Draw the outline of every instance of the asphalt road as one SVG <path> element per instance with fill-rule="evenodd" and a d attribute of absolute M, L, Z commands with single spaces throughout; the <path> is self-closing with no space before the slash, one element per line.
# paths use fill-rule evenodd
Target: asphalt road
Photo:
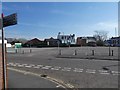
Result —
<path fill-rule="evenodd" d="M 8 88 L 63 88 L 61 86 L 48 80 L 42 78 L 37 76 L 32 75 L 25 73 L 21 73 L 16 71 L 10 70 L 8 70 Z M 65 90 L 64 88 L 63 90 Z"/>
<path fill-rule="evenodd" d="M 92 59 L 85 59 L 67 58 L 59 58 L 55 57 L 57 56 L 59 52 L 57 48 L 32 48 L 32 53 L 30 53 L 30 49 L 26 49 L 22 48 L 21 50 L 20 48 L 18 53 L 13 53 L 7 54 L 7 58 L 8 66 L 11 68 L 15 68 L 15 69 L 28 71 L 39 74 L 45 74 L 49 76 L 50 77 L 55 78 L 58 82 L 62 82 L 66 85 L 71 87 L 80 88 L 118 88 L 118 76 L 120 73 L 118 70 L 118 61 L 114 60 L 102 60 L 96 59 L 98 60 Z M 71 55 L 73 53 L 72 50 L 74 51 L 77 48 L 62 48 L 66 53 L 66 55 L 69 54 Z M 99 48 L 95 48 L 98 52 L 100 49 L 101 54 L 101 58 L 104 51 L 104 54 L 108 48 L 106 49 L 103 48 L 102 50 Z M 87 53 L 88 48 L 82 48 L 82 53 Z M 116 52 L 114 53 L 117 53 L 117 48 L 113 48 Z M 34 83 L 37 80 L 33 80 Z M 77 49 L 79 49 L 78 47 Z M 92 49 L 91 47 L 90 49 Z M 80 49 L 81 51 L 81 48 Z M 107 53 L 106 54 L 107 56 Z"/>

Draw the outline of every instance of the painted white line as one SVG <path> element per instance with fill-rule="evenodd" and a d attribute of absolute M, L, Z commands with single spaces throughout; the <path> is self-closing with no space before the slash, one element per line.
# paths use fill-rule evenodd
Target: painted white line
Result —
<path fill-rule="evenodd" d="M 33 64 L 29 64 L 29 66 L 36 66 Z"/>
<path fill-rule="evenodd" d="M 111 74 L 114 75 L 118 75 L 116 76 L 120 75 L 120 74 Z"/>
<path fill-rule="evenodd" d="M 86 73 L 96 73 L 96 70 L 88 69 L 87 68 Z"/>
<path fill-rule="evenodd" d="M 43 67 L 43 65 L 37 65 L 35 66 L 42 67 Z"/>
<path fill-rule="evenodd" d="M 83 70 L 72 70 L 75 72 L 83 72 Z"/>
<path fill-rule="evenodd" d="M 111 73 L 101 73 L 99 74 L 104 74 L 109 75 Z"/>
<path fill-rule="evenodd" d="M 43 67 L 40 69 L 50 69 L 47 67 Z"/>
<path fill-rule="evenodd" d="M 56 66 L 52 68 L 50 69 L 52 70 L 58 70 L 62 67 L 58 67 Z"/>
<path fill-rule="evenodd" d="M 13 66 L 18 66 L 16 64 L 12 64 L 14 65 L 10 65 Z"/>
<path fill-rule="evenodd" d="M 18 65 L 18 67 L 24 67 L 24 65 Z"/>
<path fill-rule="evenodd" d="M 44 66 L 50 68 L 53 66 Z"/>
<path fill-rule="evenodd" d="M 36 66 L 32 68 L 36 68 L 39 69 L 41 67 Z"/>
<path fill-rule="evenodd" d="M 61 85 L 57 85 L 56 87 L 59 88 L 57 87 L 61 87 Z"/>
<path fill-rule="evenodd" d="M 19 65 L 21 63 L 16 63 L 14 64 Z"/>
<path fill-rule="evenodd" d="M 93 73 L 93 74 L 97 72 L 87 71 L 85 72 L 88 73 Z"/>
<path fill-rule="evenodd" d="M 26 66 L 24 67 L 30 68 L 33 66 Z"/>
<path fill-rule="evenodd" d="M 109 71 L 105 70 L 97 70 L 101 73 L 107 73 Z"/>
<path fill-rule="evenodd" d="M 112 71 L 112 74 L 120 74 L 120 72 L 116 71 Z"/>
<path fill-rule="evenodd" d="M 67 67 L 65 67 L 61 70 L 64 71 L 71 71 L 71 68 Z"/>
<path fill-rule="evenodd" d="M 79 68 L 74 68 L 74 70 L 72 71 L 77 72 L 83 72 L 83 69 Z"/>

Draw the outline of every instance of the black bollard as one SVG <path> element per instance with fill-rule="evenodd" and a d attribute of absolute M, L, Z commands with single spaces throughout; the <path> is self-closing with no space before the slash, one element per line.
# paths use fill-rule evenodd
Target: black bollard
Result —
<path fill-rule="evenodd" d="M 15 53 L 17 53 L 17 49 L 16 48 Z"/>
<path fill-rule="evenodd" d="M 111 56 L 111 51 L 110 53 L 111 49 L 110 51 L 110 45 L 109 47 L 109 56 Z"/>
<path fill-rule="evenodd" d="M 112 51 L 112 57 L 113 55 L 113 49 Z"/>
<path fill-rule="evenodd" d="M 92 54 L 94 57 L 94 50 L 92 50 Z"/>
<path fill-rule="evenodd" d="M 59 55 L 61 55 L 61 50 L 59 50 Z"/>
<path fill-rule="evenodd" d="M 73 55 L 77 55 L 77 50 L 75 50 L 75 54 Z"/>
<path fill-rule="evenodd" d="M 24 50 L 23 49 L 22 54 L 24 54 Z"/>

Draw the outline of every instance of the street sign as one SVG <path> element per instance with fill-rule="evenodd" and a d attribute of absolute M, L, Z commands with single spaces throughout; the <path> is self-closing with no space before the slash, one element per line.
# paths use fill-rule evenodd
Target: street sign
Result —
<path fill-rule="evenodd" d="M 17 24 L 17 13 L 13 13 L 15 14 L 12 14 L 8 16 L 3 17 L 3 27 L 5 27 Z"/>

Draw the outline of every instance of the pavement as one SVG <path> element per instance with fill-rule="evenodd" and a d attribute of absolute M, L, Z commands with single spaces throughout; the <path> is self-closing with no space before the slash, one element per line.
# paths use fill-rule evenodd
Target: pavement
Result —
<path fill-rule="evenodd" d="M 65 58 L 59 58 L 55 57 L 59 54 L 58 48 L 32 48 L 32 52 L 30 54 L 30 48 L 23 48 L 17 53 L 8 53 L 7 56 L 7 64 L 9 68 L 31 72 L 39 75 L 40 74 L 44 74 L 50 77 L 55 79 L 58 82 L 68 87 L 83 88 L 118 88 L 118 77 L 120 73 L 118 70 L 118 66 L 119 61 L 115 60 L 111 60 L 91 59 Z M 82 51 L 82 53 L 90 53 L 86 51 L 88 51 L 88 47 L 87 49 L 83 47 L 84 48 L 61 48 L 59 49 L 64 50 L 64 54 L 62 51 L 63 56 L 65 54 L 68 55 L 72 55 L 75 49 L 83 50 Z M 105 48 L 102 49 L 98 47 L 99 48 L 94 48 L 97 51 L 95 52 L 100 51 L 101 55 L 102 58 L 103 51 L 105 54 L 107 49 L 108 51 L 108 48 L 105 49 Z M 112 48 L 116 51 L 117 49 L 118 48 Z M 35 80 L 33 80 L 31 81 L 35 82 Z M 91 51 L 93 48 L 90 48 Z M 118 56 L 116 54 L 114 55 Z M 24 49 L 24 54 L 23 52 Z M 80 51 L 79 53 L 81 53 Z M 116 53 L 118 52 L 114 52 Z"/>

